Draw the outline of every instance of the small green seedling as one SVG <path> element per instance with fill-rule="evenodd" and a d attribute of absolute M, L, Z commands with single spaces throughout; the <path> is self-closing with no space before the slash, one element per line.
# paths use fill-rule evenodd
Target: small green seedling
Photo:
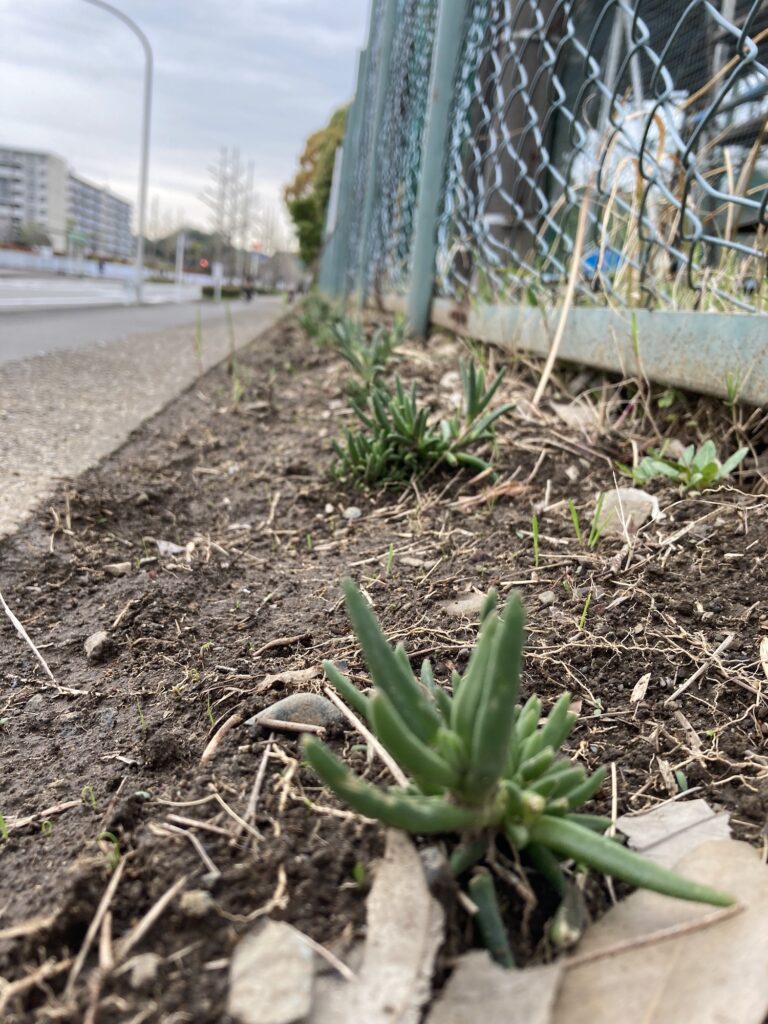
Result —
<path fill-rule="evenodd" d="M 7 841 L 9 837 L 9 831 L 5 819 L 1 813 L 0 815 L 0 838 L 5 841 Z"/>
<path fill-rule="evenodd" d="M 726 906 L 733 898 L 683 877 L 631 851 L 604 834 L 611 820 L 582 812 L 580 808 L 596 794 L 606 776 L 605 766 L 591 774 L 559 752 L 578 718 L 570 709 L 570 695 L 564 692 L 544 719 L 541 702 L 535 695 L 518 704 L 524 637 L 524 614 L 519 597 L 514 593 L 499 612 L 495 592 L 489 592 L 482 609 L 480 634 L 463 676 L 453 673 L 452 692 L 436 684 L 429 660 L 422 664 L 420 679 L 415 678 L 403 645 L 391 648 L 365 598 L 349 579 L 342 582 L 347 610 L 373 680 L 374 696 L 366 696 L 328 660 L 323 665 L 329 681 L 367 723 L 408 779 L 406 787 L 380 788 L 355 774 L 315 737 L 303 738 L 304 755 L 327 787 L 359 813 L 405 831 L 423 835 L 458 836 L 449 858 L 457 875 L 481 861 L 495 842 L 503 841 L 530 858 L 562 892 L 567 883 L 560 862 L 570 860 L 638 886 L 680 898 Z"/>
<path fill-rule="evenodd" d="M 97 807 L 95 792 L 93 786 L 88 783 L 81 788 L 81 799 L 83 803 L 88 805 L 95 811 Z"/>
<path fill-rule="evenodd" d="M 572 499 L 568 499 L 568 507 L 577 541 L 578 541 L 579 545 L 583 545 L 583 533 L 581 527 L 579 515 L 574 502 Z"/>
<path fill-rule="evenodd" d="M 388 549 L 385 565 L 385 574 L 388 578 L 393 568 L 395 559 L 395 553 L 394 544 L 391 542 Z"/>
<path fill-rule="evenodd" d="M 207 698 L 207 716 L 209 724 L 211 729 L 215 728 L 215 718 L 212 707 L 210 693 Z"/>
<path fill-rule="evenodd" d="M 436 421 L 430 408 L 418 400 L 415 383 L 407 391 L 398 375 L 394 377 L 394 387 L 389 387 L 380 381 L 374 385 L 364 402 L 352 397 L 350 403 L 359 425 L 346 429 L 344 439 L 333 444 L 337 460 L 333 472 L 341 479 L 367 485 L 385 481 L 398 482 L 408 481 L 440 466 L 455 469 L 463 465 L 479 471 L 490 469 L 489 464 L 470 450 L 495 440 L 495 421 L 512 407 L 507 403 L 487 412 L 487 407 L 503 376 L 503 371 L 485 392 L 479 391 L 485 380 L 482 371 L 470 371 L 463 367 L 463 381 L 466 389 L 462 413 Z"/>
<path fill-rule="evenodd" d="M 594 512 L 590 524 L 589 532 L 586 541 L 586 546 L 591 550 L 596 547 L 605 526 L 601 521 L 601 516 L 604 500 L 604 493 L 600 492 L 598 495 Z M 580 545 L 584 545 L 584 536 L 578 511 L 573 500 L 569 498 L 568 507 L 576 538 Z"/>
<path fill-rule="evenodd" d="M 195 332 L 195 350 L 198 367 L 198 376 L 202 376 L 203 372 L 203 343 L 201 317 L 199 308 L 196 315 Z"/>
<path fill-rule="evenodd" d="M 579 623 L 579 630 L 583 631 L 586 621 L 588 611 L 591 601 L 592 596 L 592 592 L 590 591 L 586 598 L 580 618 Z"/>
<path fill-rule="evenodd" d="M 598 496 L 593 516 L 590 523 L 590 528 L 587 540 L 587 547 L 591 550 L 595 549 L 605 526 L 601 521 L 601 515 L 605 496 L 602 491 Z"/>
<path fill-rule="evenodd" d="M 531 520 L 531 526 L 533 549 L 533 555 L 534 567 L 538 568 L 539 566 L 540 551 L 539 534 L 538 518 L 536 513 L 533 513 Z"/>
<path fill-rule="evenodd" d="M 398 317 L 392 328 L 380 326 L 368 340 L 362 323 L 359 319 L 343 316 L 335 319 L 330 326 L 333 347 L 354 371 L 355 377 L 347 383 L 347 392 L 351 399 L 364 403 L 374 388 L 380 381 L 393 357 L 395 351 L 403 342 L 406 331 L 406 322 Z"/>
<path fill-rule="evenodd" d="M 110 871 L 114 871 L 121 859 L 121 852 L 119 842 L 116 836 L 111 832 L 106 831 L 99 834 L 97 838 L 97 843 L 105 842 L 109 844 L 109 851 L 107 855 L 107 865 Z"/>
<path fill-rule="evenodd" d="M 53 830 L 53 823 L 48 819 L 44 819 L 46 820 L 41 821 L 40 830 L 41 834 L 44 838 L 51 837 Z"/>
<path fill-rule="evenodd" d="M 692 444 L 685 449 L 678 459 L 670 458 L 663 449 L 659 450 L 651 449 L 634 469 L 618 463 L 620 471 L 632 477 L 635 482 L 642 485 L 661 477 L 669 479 L 689 490 L 703 490 L 726 479 L 741 463 L 750 450 L 746 447 L 740 448 L 721 464 L 714 441 L 707 440 L 698 448 Z"/>

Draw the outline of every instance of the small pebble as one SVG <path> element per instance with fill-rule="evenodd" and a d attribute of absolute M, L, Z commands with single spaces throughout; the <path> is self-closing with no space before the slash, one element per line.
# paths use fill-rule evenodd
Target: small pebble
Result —
<path fill-rule="evenodd" d="M 129 561 L 106 564 L 104 567 L 105 572 L 110 575 L 115 577 L 129 574 L 132 568 L 130 560 Z"/>
<path fill-rule="evenodd" d="M 106 657 L 111 648 L 111 640 L 106 630 L 99 630 L 86 639 L 84 645 L 85 653 L 88 660 L 92 662 L 97 662 Z"/>
<path fill-rule="evenodd" d="M 135 956 L 130 962 L 129 982 L 132 988 L 136 990 L 144 988 L 151 984 L 156 978 L 159 966 L 163 958 L 154 953 L 148 952 Z"/>
<path fill-rule="evenodd" d="M 353 521 L 361 518 L 362 514 L 361 510 L 357 507 L 353 506 L 349 506 L 344 510 L 343 514 L 344 518 L 348 521 Z"/>
<path fill-rule="evenodd" d="M 180 909 L 185 913 L 191 917 L 200 918 L 207 916 L 213 909 L 215 905 L 213 898 L 208 891 L 200 889 L 195 889 L 184 892 L 180 899 Z"/>
<path fill-rule="evenodd" d="M 326 503 L 324 509 L 325 515 L 329 515 L 333 514 L 335 510 L 333 505 L 330 503 Z"/>
<path fill-rule="evenodd" d="M 260 727 L 260 719 L 265 718 L 279 722 L 299 723 L 327 728 L 344 722 L 344 717 L 335 705 L 325 698 L 315 693 L 295 693 L 281 699 L 247 720 L 246 725 L 252 728 Z"/>
<path fill-rule="evenodd" d="M 551 590 L 547 590 L 538 595 L 538 599 L 541 605 L 546 607 L 552 605 L 556 602 L 557 597 L 555 592 Z"/>

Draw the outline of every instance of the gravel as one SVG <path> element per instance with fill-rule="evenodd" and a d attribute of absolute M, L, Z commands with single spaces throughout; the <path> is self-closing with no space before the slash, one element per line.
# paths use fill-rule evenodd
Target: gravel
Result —
<path fill-rule="evenodd" d="M 178 328 L 130 336 L 113 343 L 97 345 L 75 351 L 60 351 L 0 366 L 0 536 L 12 532 L 41 499 L 49 493 L 57 479 L 77 475 L 120 446 L 143 421 L 155 414 L 197 379 L 199 368 L 194 339 L 194 324 Z M 281 298 L 259 300 L 254 308 L 232 315 L 236 344 L 239 348 L 275 322 L 284 308 Z M 203 369 L 207 369 L 227 356 L 230 344 L 226 320 L 203 324 Z"/>

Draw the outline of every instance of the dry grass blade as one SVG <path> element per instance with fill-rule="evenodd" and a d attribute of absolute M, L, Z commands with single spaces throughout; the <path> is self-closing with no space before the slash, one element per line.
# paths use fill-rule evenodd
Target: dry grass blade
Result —
<path fill-rule="evenodd" d="M 576 287 L 581 270 L 581 258 L 585 240 L 594 182 L 591 180 L 584 192 L 580 208 L 573 248 L 570 255 L 571 265 L 559 321 L 540 379 L 532 400 L 533 407 L 537 408 L 549 382 L 565 331 L 568 315 L 573 302 Z"/>
<path fill-rule="evenodd" d="M 165 892 L 135 926 L 117 945 L 115 952 L 115 958 L 116 962 L 123 960 L 134 947 L 152 927 L 175 897 L 187 884 L 188 876 L 182 876 Z"/>
<path fill-rule="evenodd" d="M 86 934 L 85 938 L 71 969 L 65 988 L 65 996 L 70 996 L 87 957 L 91 947 L 120 882 L 126 863 L 126 858 L 122 858 L 113 873 L 107 886 Z"/>
<path fill-rule="evenodd" d="M 718 657 L 722 653 L 730 646 L 734 639 L 734 634 L 729 634 L 712 653 L 699 668 L 678 687 L 664 702 L 666 705 L 677 698 L 702 676 L 707 669 Z"/>
<path fill-rule="evenodd" d="M 339 709 L 370 745 L 390 771 L 397 784 L 406 789 L 409 781 L 396 762 L 373 734 L 351 710 L 347 707 L 330 687 L 325 687 L 324 691 L 328 697 Z"/>
<path fill-rule="evenodd" d="M 44 671 L 53 684 L 58 686 L 57 682 L 51 670 L 42 655 L 29 636 L 22 624 L 8 606 L 1 592 L 0 593 L 0 604 L 16 631 L 31 649 Z"/>

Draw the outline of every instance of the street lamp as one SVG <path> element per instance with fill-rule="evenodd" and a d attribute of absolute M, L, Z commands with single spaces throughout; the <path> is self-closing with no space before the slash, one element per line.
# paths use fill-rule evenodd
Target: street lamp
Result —
<path fill-rule="evenodd" d="M 143 295 L 144 259 L 144 243 L 148 170 L 150 124 L 153 74 L 153 55 L 149 41 L 137 24 L 121 11 L 103 0 L 84 0 L 86 2 L 103 9 L 112 14 L 124 23 L 138 38 L 144 51 L 145 61 L 140 178 L 138 205 L 138 234 L 135 264 L 136 278 L 135 286 L 136 302 L 141 304 Z"/>

